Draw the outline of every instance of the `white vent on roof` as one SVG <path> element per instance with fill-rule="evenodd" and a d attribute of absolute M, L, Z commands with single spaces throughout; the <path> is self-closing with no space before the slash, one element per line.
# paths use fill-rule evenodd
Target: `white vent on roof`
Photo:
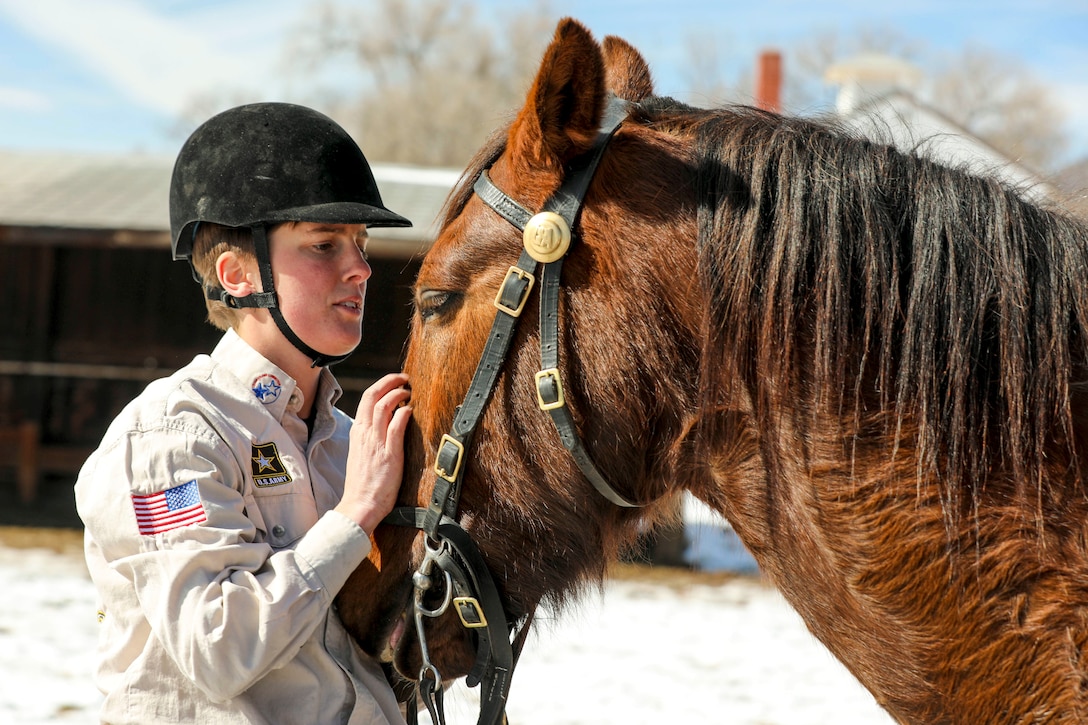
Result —
<path fill-rule="evenodd" d="M 878 54 L 864 54 L 831 66 L 825 73 L 824 81 L 841 86 L 835 107 L 840 115 L 846 115 L 872 101 L 882 98 L 895 91 L 905 91 L 913 94 L 922 77 L 921 71 L 911 64 L 900 59 Z"/>

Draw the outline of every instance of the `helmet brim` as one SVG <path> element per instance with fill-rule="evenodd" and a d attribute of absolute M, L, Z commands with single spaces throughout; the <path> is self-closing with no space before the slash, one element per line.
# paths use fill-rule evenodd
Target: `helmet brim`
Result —
<path fill-rule="evenodd" d="M 224 224 L 224 226 L 249 227 L 259 224 L 273 224 L 283 222 L 305 222 L 331 224 L 364 224 L 369 228 L 392 227 L 409 227 L 414 226 L 410 220 L 383 207 L 351 202 L 339 202 L 303 207 L 297 207 L 278 211 L 263 217 L 238 224 Z M 193 226 L 201 220 L 194 220 L 186 223 L 173 245 L 173 260 L 178 261 L 188 259 L 192 253 L 192 244 Z M 216 223 L 222 223 L 215 220 L 207 220 Z"/>
<path fill-rule="evenodd" d="M 331 203 L 283 209 L 266 215 L 251 223 L 288 221 L 339 224 L 364 224 L 369 227 L 412 227 L 412 221 L 383 207 L 353 202 L 335 202 Z"/>

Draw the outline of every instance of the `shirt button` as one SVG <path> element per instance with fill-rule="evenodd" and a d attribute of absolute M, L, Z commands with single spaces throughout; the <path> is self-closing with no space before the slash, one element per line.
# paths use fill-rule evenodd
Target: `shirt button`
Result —
<path fill-rule="evenodd" d="M 272 529 L 272 533 L 275 538 L 281 538 L 285 535 L 286 531 L 285 527 L 281 525 L 275 525 Z"/>

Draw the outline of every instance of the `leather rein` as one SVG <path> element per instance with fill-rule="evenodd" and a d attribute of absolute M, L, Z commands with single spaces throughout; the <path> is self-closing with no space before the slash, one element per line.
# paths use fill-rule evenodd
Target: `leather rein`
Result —
<path fill-rule="evenodd" d="M 482 683 L 479 725 L 497 725 L 505 720 L 505 708 L 513 669 L 530 627 L 532 612 L 520 622 L 508 622 L 499 592 L 479 549 L 457 520 L 466 453 L 502 370 L 517 323 L 539 274 L 541 369 L 536 375 L 537 405 L 551 416 L 563 444 L 593 487 L 610 502 L 621 507 L 639 507 L 619 492 L 601 474 L 587 452 L 567 406 L 560 375 L 558 317 L 562 264 L 571 244 L 583 199 L 607 144 L 627 114 L 628 102 L 611 96 L 592 148 L 569 164 L 561 186 L 536 215 L 495 187 L 485 169 L 474 184 L 474 192 L 490 207 L 523 233 L 524 248 L 516 264 L 510 267 L 495 298 L 496 314 L 485 346 L 462 404 L 458 407 L 450 431 L 442 437 L 434 465 L 436 481 L 428 508 L 397 507 L 384 522 L 421 530 L 427 535 L 425 556 L 414 575 L 412 612 L 423 658 L 417 689 L 435 725 L 444 725 L 442 676 L 431 661 L 424 629 L 425 619 L 439 617 L 453 607 L 464 626 L 476 634 L 477 657 L 466 681 L 470 688 Z M 409 701 L 409 722 L 416 722 L 417 697 Z M 436 594 L 441 598 L 437 605 L 427 604 Z"/>

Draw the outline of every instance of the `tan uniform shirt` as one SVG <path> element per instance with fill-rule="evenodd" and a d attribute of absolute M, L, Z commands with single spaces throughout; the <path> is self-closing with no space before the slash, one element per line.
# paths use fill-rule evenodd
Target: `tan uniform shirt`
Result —
<path fill-rule="evenodd" d="M 105 695 L 101 718 L 109 723 L 395 723 L 404 721 L 379 666 L 355 647 L 332 607 L 336 593 L 369 552 L 370 540 L 354 522 L 332 510 L 341 498 L 351 419 L 332 405 L 341 391 L 328 369 L 322 372 L 312 436 L 297 414 L 302 400 L 293 380 L 229 331 L 210 356 L 201 356 L 169 378 L 156 381 L 122 411 L 80 473 L 75 489 L 78 511 L 86 527 L 85 554 L 99 597 L 100 645 L 97 683 Z"/>

